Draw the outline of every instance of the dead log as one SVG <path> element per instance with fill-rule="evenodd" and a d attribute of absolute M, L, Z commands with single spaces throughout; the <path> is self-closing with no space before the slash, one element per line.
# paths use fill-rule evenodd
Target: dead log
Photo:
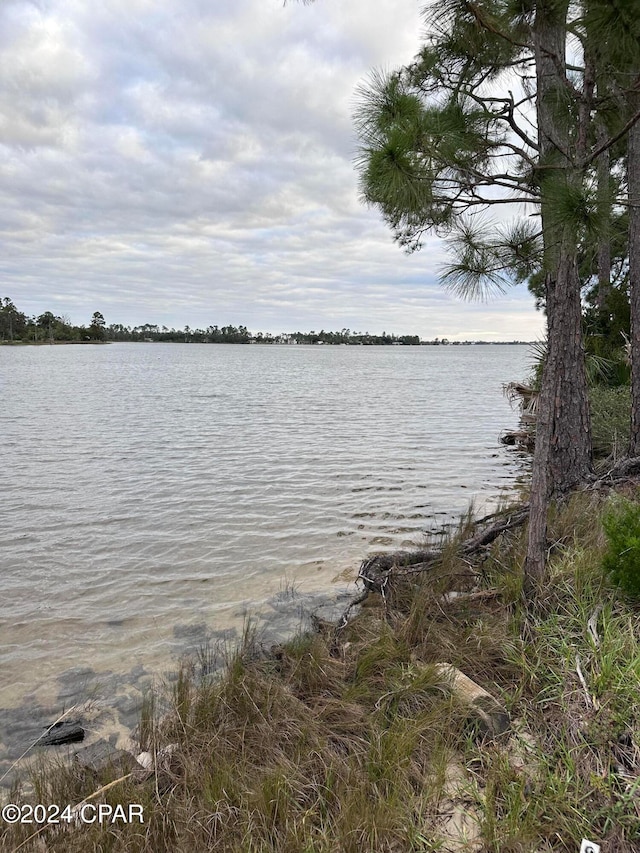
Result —
<path fill-rule="evenodd" d="M 369 584 L 377 591 L 389 572 L 400 569 L 409 568 L 413 571 L 417 570 L 419 565 L 425 568 L 429 567 L 442 556 L 442 551 L 433 549 L 408 552 L 396 552 L 373 555 L 362 562 L 359 572 L 358 578 L 364 581 L 365 588 Z M 529 513 L 529 504 L 524 504 L 516 510 L 512 510 L 508 515 L 503 512 L 490 514 L 474 524 L 478 525 L 499 515 L 500 519 L 481 532 L 464 541 L 458 546 L 458 550 L 467 556 L 491 543 L 503 533 L 525 523 Z"/>
<path fill-rule="evenodd" d="M 485 733 L 495 736 L 502 734 L 510 728 L 510 718 L 507 709 L 493 696 L 458 669 L 447 663 L 436 664 L 436 669 L 446 682 L 454 696 L 465 706 L 469 709 L 471 716 L 477 719 Z"/>
<path fill-rule="evenodd" d="M 377 570 L 385 570 L 412 565 L 421 562 L 428 562 L 440 556 L 440 552 L 436 550 L 420 550 L 418 551 L 392 552 L 390 553 L 378 554 L 364 560 L 361 566 L 361 571 L 368 571 L 374 568 Z"/>

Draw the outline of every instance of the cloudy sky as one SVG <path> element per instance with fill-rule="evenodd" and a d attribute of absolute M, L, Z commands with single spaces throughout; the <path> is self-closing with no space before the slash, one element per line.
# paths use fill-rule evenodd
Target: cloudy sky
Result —
<path fill-rule="evenodd" d="M 409 61 L 418 48 L 421 25 L 418 0 L 320 0 L 312 6 L 267 0 L 0 0 L 0 296 L 8 296 L 28 315 L 50 310 L 83 324 L 98 309 L 109 323 L 206 326 L 229 323 L 267 332 L 350 328 L 357 331 L 411 333 L 427 338 L 535 339 L 543 323 L 524 287 L 488 304 L 467 304 L 448 294 L 437 282 L 444 249 L 436 239 L 410 257 L 397 246 L 376 211 L 361 206 L 353 163 L 356 147 L 351 121 L 355 89 L 372 68 L 388 68 Z"/>

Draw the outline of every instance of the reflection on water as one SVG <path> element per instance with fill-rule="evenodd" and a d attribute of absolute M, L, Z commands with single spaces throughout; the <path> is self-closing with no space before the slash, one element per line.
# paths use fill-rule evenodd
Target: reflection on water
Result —
<path fill-rule="evenodd" d="M 372 550 L 410 546 L 467 506 L 472 497 L 491 501 L 518 476 L 518 458 L 497 443 L 500 432 L 518 421 L 501 392 L 502 383 L 527 375 L 527 347 L 289 347 L 120 344 L 100 347 L 0 348 L 1 433 L 4 447 L 3 509 L 0 521 L 1 577 L 0 664 L 5 675 L 0 705 L 8 709 L 26 699 L 53 704 L 60 701 L 60 676 L 68 670 L 118 674 L 161 671 L 190 644 L 189 626 L 205 626 L 208 632 L 238 631 L 247 611 L 265 608 L 285 575 L 307 594 L 321 589 Z M 70 702 L 81 678 L 72 679 L 64 701 Z"/>

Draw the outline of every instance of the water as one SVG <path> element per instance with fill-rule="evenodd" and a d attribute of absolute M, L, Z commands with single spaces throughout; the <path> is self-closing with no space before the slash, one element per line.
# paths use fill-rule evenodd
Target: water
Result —
<path fill-rule="evenodd" d="M 502 383 L 527 376 L 530 356 L 526 346 L 426 347 L 290 347 L 153 344 L 115 344 L 107 346 L 0 347 L 0 434 L 3 450 L 0 532 L 0 664 L 3 675 L 0 704 L 5 710 L 31 704 L 52 709 L 75 700 L 94 677 L 129 679 L 167 668 L 183 650 L 208 635 L 239 629 L 247 611 L 268 611 L 284 581 L 307 593 L 329 588 L 337 576 L 376 550 L 419 545 L 427 532 L 466 508 L 472 497 L 490 503 L 521 471 L 518 457 L 497 443 L 500 432 L 516 424 L 517 416 L 502 394 Z"/>

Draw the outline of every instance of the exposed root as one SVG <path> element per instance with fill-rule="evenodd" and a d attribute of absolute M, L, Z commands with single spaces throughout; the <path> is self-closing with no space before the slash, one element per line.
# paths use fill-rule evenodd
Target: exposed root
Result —
<path fill-rule="evenodd" d="M 356 581 L 361 581 L 365 591 L 351 601 L 336 626 L 336 634 L 348 624 L 351 611 L 366 600 L 370 593 L 378 593 L 386 603 L 386 594 L 392 580 L 424 572 L 434 568 L 442 560 L 443 552 L 440 548 L 410 552 L 396 552 L 375 555 L 364 560 L 361 564 Z M 476 525 L 499 515 L 499 519 L 480 532 L 461 542 L 456 549 L 461 556 L 482 558 L 488 545 L 504 533 L 524 524 L 529 514 L 529 505 L 525 504 L 511 511 L 506 516 L 502 513 L 494 513 L 480 520 Z"/>
<path fill-rule="evenodd" d="M 640 475 L 640 457 L 631 457 L 619 461 L 608 471 L 587 487 L 595 490 L 608 487 L 618 482 L 637 479 Z"/>

